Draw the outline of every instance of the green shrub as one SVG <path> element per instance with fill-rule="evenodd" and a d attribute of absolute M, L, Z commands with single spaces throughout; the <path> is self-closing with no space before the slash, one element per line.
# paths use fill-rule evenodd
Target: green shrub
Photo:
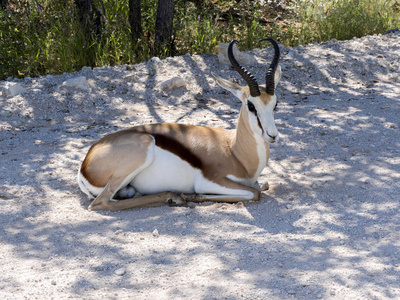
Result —
<path fill-rule="evenodd" d="M 48 74 L 56 74 L 78 70 L 85 66 L 95 67 L 103 65 L 130 64 L 146 60 L 155 55 L 163 57 L 191 53 L 215 52 L 217 44 L 235 39 L 240 40 L 239 47 L 243 50 L 259 47 L 258 40 L 265 37 L 272 37 L 284 44 L 290 46 L 312 42 L 319 42 L 334 38 L 341 40 L 376 33 L 384 33 L 389 29 L 400 27 L 400 0 L 287 0 L 291 7 L 283 9 L 274 2 L 262 6 L 259 1 L 237 1 L 221 0 L 217 1 L 197 0 L 193 2 L 182 0 L 175 0 L 175 7 L 173 44 L 161 53 L 154 53 L 153 45 L 158 0 L 142 0 L 142 24 L 144 35 L 137 43 L 132 43 L 128 14 L 128 0 L 94 0 L 95 5 L 104 9 L 102 35 L 86 32 L 77 20 L 77 14 L 74 0 L 9 0 L 9 8 L 0 9 L 0 80 L 10 77 L 38 76 Z"/>
<path fill-rule="evenodd" d="M 309 0 L 298 3 L 297 10 L 299 17 L 300 26 L 292 25 L 289 39 L 293 44 L 296 43 L 320 42 L 335 38 L 339 40 L 344 40 L 362 36 L 380 33 L 385 33 L 387 30 L 399 27 L 400 23 L 400 14 L 399 10 L 400 4 L 399 0 L 344 0 L 340 1 L 330 0 Z"/>

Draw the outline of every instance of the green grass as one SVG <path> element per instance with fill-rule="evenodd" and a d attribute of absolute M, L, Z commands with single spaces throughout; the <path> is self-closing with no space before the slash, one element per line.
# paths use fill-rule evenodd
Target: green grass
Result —
<path fill-rule="evenodd" d="M 38 76 L 48 74 L 56 74 L 78 70 L 85 66 L 95 67 L 104 65 L 131 64 L 146 60 L 156 55 L 162 57 L 192 53 L 215 52 L 217 44 L 235 39 L 240 41 L 239 47 L 244 50 L 259 47 L 258 40 L 265 37 L 271 37 L 288 46 L 325 41 L 333 38 L 344 40 L 369 34 L 384 33 L 388 30 L 400 27 L 400 0 L 322 0 L 286 1 L 289 5 L 283 9 L 273 3 L 263 7 L 255 1 L 204 1 L 199 5 L 183 0 L 175 0 L 175 8 L 173 45 L 158 53 L 153 49 L 154 32 L 157 4 L 157 0 L 142 0 L 142 22 L 144 37 L 136 43 L 132 43 L 128 17 L 128 0 L 102 0 L 106 13 L 104 19 L 104 30 L 101 36 L 88 35 L 77 21 L 73 0 L 9 0 L 10 8 L 0 11 L 0 80 L 10 77 Z M 101 6 L 100 0 L 94 0 L 96 6 Z"/>
<path fill-rule="evenodd" d="M 389 29 L 398 28 L 400 25 L 400 1 L 396 0 L 347 0 L 343 1 L 311 0 L 300 2 L 300 4 L 296 9 L 299 13 L 299 26 L 292 25 L 290 36 L 288 39 L 293 44 L 303 44 L 311 42 L 322 42 L 334 38 L 338 40 L 347 40 L 356 37 L 380 33 L 383 34 Z"/>

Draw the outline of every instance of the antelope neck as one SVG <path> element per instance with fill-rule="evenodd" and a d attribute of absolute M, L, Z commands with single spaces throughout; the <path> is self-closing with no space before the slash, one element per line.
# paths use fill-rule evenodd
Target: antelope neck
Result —
<path fill-rule="evenodd" d="M 239 116 L 237 127 L 235 134 L 233 138 L 232 152 L 241 163 L 244 167 L 246 171 L 249 178 L 253 177 L 257 171 L 260 163 L 256 137 L 255 138 L 255 133 L 251 130 L 250 125 L 244 118 L 249 118 L 244 114 L 248 113 L 241 109 Z"/>

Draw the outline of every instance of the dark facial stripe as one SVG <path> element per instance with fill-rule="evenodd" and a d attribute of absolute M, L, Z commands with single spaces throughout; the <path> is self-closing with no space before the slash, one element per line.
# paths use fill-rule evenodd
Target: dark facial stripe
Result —
<path fill-rule="evenodd" d="M 249 101 L 248 101 L 247 105 L 250 112 L 256 115 L 257 117 L 257 111 L 253 103 Z"/>
<path fill-rule="evenodd" d="M 171 137 L 166 136 L 161 134 L 154 134 L 150 133 L 155 139 L 156 146 L 157 146 L 178 156 L 183 160 L 187 162 L 193 167 L 201 170 L 203 165 L 201 160 L 193 153 L 181 143 Z"/>
<path fill-rule="evenodd" d="M 264 131 L 262 127 L 261 123 L 257 115 L 257 119 L 258 125 L 262 131 L 263 133 Z"/>

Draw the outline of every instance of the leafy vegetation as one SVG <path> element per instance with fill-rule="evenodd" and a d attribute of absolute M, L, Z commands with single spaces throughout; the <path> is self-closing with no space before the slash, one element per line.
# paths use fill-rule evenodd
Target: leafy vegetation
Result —
<path fill-rule="evenodd" d="M 84 66 L 94 66 L 136 63 L 150 58 L 155 55 L 162 57 L 187 53 L 197 53 L 214 52 L 218 43 L 239 39 L 241 49 L 250 49 L 258 46 L 258 40 L 267 36 L 271 37 L 288 46 L 324 41 L 333 38 L 340 40 L 383 32 L 400 26 L 400 0 L 308 0 L 264 1 L 268 4 L 261 5 L 261 1 L 198 0 L 193 2 L 182 0 L 175 0 L 175 7 L 173 43 L 161 52 L 155 52 L 153 45 L 157 4 L 157 0 L 142 0 L 142 24 L 144 35 L 138 42 L 133 42 L 128 17 L 128 0 L 95 0 L 95 5 L 104 9 L 102 34 L 88 37 L 88 32 L 84 30 L 78 20 L 74 0 L 8 0 L 8 6 L 4 9 L 0 9 L 0 79 L 11 77 L 37 76 L 47 74 L 54 74 L 78 70 Z"/>
<path fill-rule="evenodd" d="M 380 0 L 347 0 L 343 1 L 323 0 L 310 0 L 302 2 L 300 1 L 297 9 L 298 13 L 298 22 L 300 26 L 295 26 L 293 38 L 297 39 L 298 43 L 317 42 L 325 41 L 334 38 L 338 40 L 345 40 L 366 35 L 382 33 L 382 34 L 391 29 L 399 27 L 400 21 L 400 1 Z"/>

